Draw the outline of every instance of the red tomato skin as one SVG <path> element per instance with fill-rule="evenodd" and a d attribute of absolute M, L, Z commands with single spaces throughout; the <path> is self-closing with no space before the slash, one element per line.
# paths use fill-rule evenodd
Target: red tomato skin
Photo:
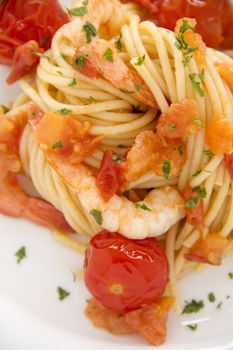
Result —
<path fill-rule="evenodd" d="M 123 170 L 121 165 L 116 162 L 112 160 L 113 152 L 111 151 L 106 151 L 101 162 L 101 164 L 99 172 L 97 176 L 96 184 L 101 193 L 101 195 L 106 202 L 110 200 L 113 195 L 119 191 L 121 186 L 123 182 Z"/>
<path fill-rule="evenodd" d="M 87 287 L 94 297 L 106 307 L 112 310 L 123 313 L 133 310 L 153 302 L 163 294 L 166 285 L 168 281 L 168 264 L 166 256 L 163 250 L 155 238 L 149 238 L 142 240 L 131 240 L 115 232 L 114 233 L 104 230 L 92 238 L 90 245 L 86 252 L 84 267 L 84 279 Z M 122 290 L 117 293 L 110 290 L 113 285 L 121 286 Z"/>
<path fill-rule="evenodd" d="M 233 181 L 233 153 L 230 154 L 224 154 L 224 158 L 225 164 L 228 170 L 230 176 Z"/>

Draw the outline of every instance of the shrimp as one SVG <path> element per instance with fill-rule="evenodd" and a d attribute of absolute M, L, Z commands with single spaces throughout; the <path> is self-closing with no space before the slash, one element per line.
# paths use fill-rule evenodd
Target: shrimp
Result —
<path fill-rule="evenodd" d="M 102 39 L 96 39 L 89 44 L 79 49 L 78 54 L 85 57 L 84 65 L 80 67 L 80 72 L 92 78 L 101 75 L 119 89 L 123 92 L 132 95 L 136 99 L 152 107 L 157 108 L 158 106 L 151 92 L 143 80 L 135 70 L 129 69 L 119 56 L 116 49 L 112 43 Z"/>
<path fill-rule="evenodd" d="M 82 17 L 77 17 L 70 23 L 65 25 L 62 29 L 62 34 L 66 33 L 67 37 L 71 39 L 74 45 L 77 49 L 77 54 L 74 58 L 74 62 L 77 62 L 77 57 L 85 56 L 85 60 L 84 65 L 82 59 L 82 66 L 74 64 L 74 68 L 79 68 L 80 72 L 92 79 L 102 76 L 123 92 L 130 94 L 136 99 L 151 107 L 158 108 L 158 104 L 155 100 L 153 95 L 143 80 L 139 75 L 136 70 L 128 68 L 119 55 L 112 41 L 103 40 L 98 38 L 98 31 L 101 25 L 113 21 L 116 10 L 120 19 L 119 28 L 127 22 L 127 17 L 124 12 L 124 6 L 117 0 L 112 1 L 106 0 L 89 0 L 86 9 L 86 14 Z M 72 8 L 74 9 L 83 6 L 83 2 L 78 0 L 73 2 Z M 110 51 L 113 59 L 107 59 L 102 55 Z M 121 17 L 118 13 L 122 13 Z M 55 36 L 59 35 L 60 31 Z"/>
<path fill-rule="evenodd" d="M 150 192 L 143 201 L 135 204 L 123 196 L 113 195 L 107 203 L 98 188 L 96 182 L 96 178 L 91 169 L 81 163 L 81 158 L 79 164 L 70 162 L 70 159 L 64 154 L 56 152 L 53 148 L 42 148 L 46 158 L 54 170 L 56 171 L 66 184 L 70 186 L 77 194 L 85 212 L 90 213 L 98 224 L 109 231 L 118 232 L 127 237 L 135 239 L 141 239 L 152 236 L 157 236 L 166 232 L 168 229 L 185 215 L 183 199 L 177 191 L 169 186 L 162 189 L 156 189 Z M 43 144 L 43 140 L 39 137 L 37 132 L 40 128 L 41 123 L 47 118 L 46 114 L 41 119 L 35 118 L 31 124 L 37 137 L 36 139 L 39 144 Z"/>
<path fill-rule="evenodd" d="M 52 151 L 45 152 L 46 158 L 55 171 L 58 173 L 65 183 L 69 185 L 78 195 L 81 203 L 85 211 L 91 214 L 100 226 L 112 232 L 119 232 L 126 237 L 133 239 L 143 239 L 147 237 L 153 237 L 158 236 L 164 233 L 173 225 L 178 221 L 185 216 L 184 205 L 183 199 L 176 189 L 168 186 L 161 189 L 154 189 L 148 194 L 142 202 L 134 203 L 123 196 L 113 195 L 111 199 L 106 203 L 96 185 L 96 179 L 91 170 L 82 164 L 76 165 L 70 163 L 67 158 Z"/>
<path fill-rule="evenodd" d="M 24 218 L 44 226 L 51 228 L 55 228 L 63 231 L 72 232 L 72 230 L 66 221 L 62 213 L 61 213 L 50 204 L 41 199 L 28 196 L 21 188 L 18 182 L 17 175 L 21 169 L 21 165 L 18 153 L 18 146 L 21 133 L 27 121 L 26 113 L 21 113 L 15 119 L 6 118 L 8 117 L 0 114 L 0 213 L 4 215 L 20 218 Z"/>

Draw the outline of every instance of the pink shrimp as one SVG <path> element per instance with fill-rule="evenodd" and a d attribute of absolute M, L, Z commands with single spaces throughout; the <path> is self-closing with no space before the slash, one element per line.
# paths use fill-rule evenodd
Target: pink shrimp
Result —
<path fill-rule="evenodd" d="M 83 47 L 78 50 L 78 57 L 83 56 L 85 57 L 83 65 L 79 68 L 80 72 L 86 75 L 92 79 L 95 79 L 102 76 L 123 92 L 131 95 L 136 99 L 152 107 L 157 108 L 158 106 L 151 92 L 143 80 L 135 70 L 129 69 L 119 56 L 116 49 L 112 43 L 102 39 L 95 39 L 89 44 Z"/>
<path fill-rule="evenodd" d="M 20 171 L 21 165 L 18 153 L 18 147 L 21 133 L 27 121 L 27 117 L 25 113 L 20 113 L 17 118 L 11 119 L 4 115 L 0 115 L 0 213 L 4 215 L 20 218 L 24 218 L 44 226 L 68 232 L 72 232 L 71 228 L 66 221 L 62 213 L 57 210 L 50 204 L 41 199 L 27 195 L 21 188 L 18 182 L 17 175 Z"/>

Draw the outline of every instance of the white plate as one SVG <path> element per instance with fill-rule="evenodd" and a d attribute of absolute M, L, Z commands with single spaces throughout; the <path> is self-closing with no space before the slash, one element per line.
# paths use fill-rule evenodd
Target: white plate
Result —
<path fill-rule="evenodd" d="M 94 328 L 84 315 L 86 300 L 89 296 L 82 281 L 73 282 L 72 272 L 82 265 L 82 258 L 72 251 L 61 246 L 52 240 L 49 231 L 22 220 L 18 220 L 0 216 L 0 350 L 95 350 L 145 350 L 150 348 L 139 336 L 121 337 L 115 337 L 102 330 Z M 228 272 L 233 271 L 233 258 L 227 258 L 221 267 L 209 267 L 202 273 L 189 276 L 180 283 L 179 287 L 182 301 L 191 299 L 204 300 L 205 308 L 197 314 L 188 316 L 170 315 L 168 326 L 168 335 L 166 344 L 160 347 L 161 350 L 211 350 L 218 350 L 233 349 L 233 280 L 229 279 Z M 17 87 L 8 87 L 4 82 L 6 75 L 6 70 L 0 66 L 1 87 L 0 96 L 0 102 L 11 100 L 17 95 Z M 23 245 L 27 248 L 27 257 L 18 266 L 14 253 Z M 56 289 L 60 285 L 72 294 L 62 302 L 58 301 Z M 216 303 L 209 303 L 207 294 L 214 291 L 217 299 Z M 186 327 L 191 323 L 198 323 L 198 328 L 195 333 Z M 223 302 L 221 310 L 216 309 L 217 303 Z M 229 294 L 231 298 L 226 299 Z"/>

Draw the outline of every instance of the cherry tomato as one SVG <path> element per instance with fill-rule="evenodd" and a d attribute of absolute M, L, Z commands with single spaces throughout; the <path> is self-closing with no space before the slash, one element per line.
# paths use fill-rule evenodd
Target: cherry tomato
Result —
<path fill-rule="evenodd" d="M 113 195 L 119 190 L 123 182 L 123 170 L 121 164 L 117 163 L 117 158 L 115 162 L 113 159 L 113 152 L 111 151 L 106 151 L 104 154 L 101 164 L 99 172 L 97 176 L 97 179 L 96 184 L 101 193 L 102 197 L 106 201 L 110 200 Z"/>
<path fill-rule="evenodd" d="M 160 297 L 163 293 L 168 280 L 168 264 L 166 256 L 160 244 L 153 238 L 149 238 L 142 240 L 132 240 L 124 237 L 120 234 L 115 232 L 114 233 L 104 230 L 92 238 L 90 245 L 86 252 L 84 267 L 84 274 L 85 284 L 94 297 L 106 307 L 112 310 L 123 313 L 136 309 L 144 305 L 150 304 Z"/>

